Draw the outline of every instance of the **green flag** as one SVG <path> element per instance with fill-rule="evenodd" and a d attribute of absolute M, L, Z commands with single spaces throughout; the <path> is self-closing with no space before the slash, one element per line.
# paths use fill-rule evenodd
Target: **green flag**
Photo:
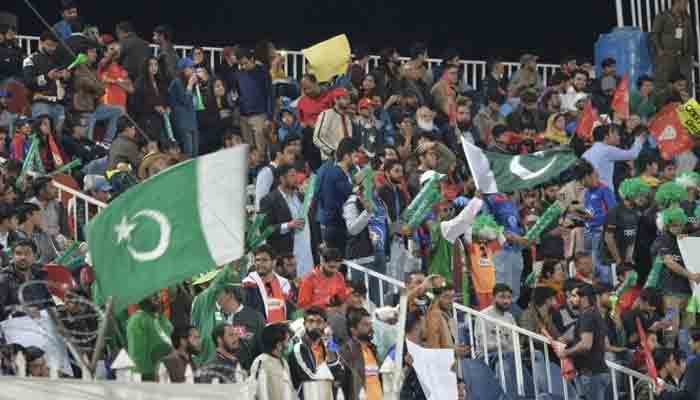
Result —
<path fill-rule="evenodd" d="M 557 177 L 578 159 L 570 149 L 566 148 L 551 149 L 526 155 L 512 155 L 486 151 L 470 143 L 463 141 L 463 148 L 478 190 L 486 194 L 495 193 L 509 193 L 519 189 L 528 189 L 549 181 Z"/>
<path fill-rule="evenodd" d="M 90 254 L 102 298 L 113 296 L 116 313 L 129 304 L 136 303 L 158 290 L 242 257 L 244 253 L 247 164 L 247 146 L 239 146 L 225 150 L 184 162 L 160 173 L 122 194 L 88 224 L 87 235 Z"/>

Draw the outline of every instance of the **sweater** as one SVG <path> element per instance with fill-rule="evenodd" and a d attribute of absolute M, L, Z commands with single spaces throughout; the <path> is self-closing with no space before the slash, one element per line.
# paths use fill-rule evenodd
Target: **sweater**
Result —
<path fill-rule="evenodd" d="M 325 111 L 320 114 L 316 123 L 313 138 L 314 145 L 320 149 L 323 160 L 333 159 L 335 153 L 341 140 L 346 137 L 353 137 L 353 126 L 351 117 L 340 113 L 336 109 L 332 108 Z"/>
<path fill-rule="evenodd" d="M 274 114 L 271 77 L 268 68 L 262 65 L 257 65 L 251 70 L 240 70 L 235 73 L 235 83 L 239 96 L 238 100 L 240 109 L 241 116 L 248 116 L 260 114 L 265 114 L 269 120 L 273 120 Z"/>

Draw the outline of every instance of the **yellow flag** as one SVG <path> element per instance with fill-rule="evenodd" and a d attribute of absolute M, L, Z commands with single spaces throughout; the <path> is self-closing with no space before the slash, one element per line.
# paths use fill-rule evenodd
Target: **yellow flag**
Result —
<path fill-rule="evenodd" d="M 335 76 L 345 74 L 351 59 L 351 53 L 349 41 L 346 35 L 342 34 L 305 49 L 302 52 L 309 63 L 311 72 L 315 74 L 319 82 L 324 82 L 328 81 Z"/>
<path fill-rule="evenodd" d="M 695 135 L 700 134 L 700 104 L 693 98 L 692 98 L 684 104 L 678 107 L 678 114 L 682 124 L 690 133 Z"/>

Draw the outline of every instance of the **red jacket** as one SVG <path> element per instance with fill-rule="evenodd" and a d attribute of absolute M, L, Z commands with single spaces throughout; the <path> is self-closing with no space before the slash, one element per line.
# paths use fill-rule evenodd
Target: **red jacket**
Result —
<path fill-rule="evenodd" d="M 330 299 L 337 294 L 343 302 L 349 294 L 351 290 L 346 286 L 344 278 L 340 272 L 336 272 L 333 276 L 327 277 L 321 270 L 317 265 L 313 270 L 305 275 L 302 280 L 299 287 L 298 308 L 308 308 L 315 305 L 325 309 L 328 305 Z"/>
<path fill-rule="evenodd" d="M 333 105 L 333 99 L 329 90 L 321 93 L 316 99 L 305 95 L 299 100 L 297 108 L 299 113 L 299 121 L 305 126 L 314 127 L 319 115 L 324 111 L 332 107 Z"/>

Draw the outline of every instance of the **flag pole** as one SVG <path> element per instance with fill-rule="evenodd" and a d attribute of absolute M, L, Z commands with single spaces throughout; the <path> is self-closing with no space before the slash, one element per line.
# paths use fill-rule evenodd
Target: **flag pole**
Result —
<path fill-rule="evenodd" d="M 94 373 L 97 367 L 97 364 L 104 350 L 106 333 L 113 312 L 113 304 L 114 300 L 112 296 L 109 296 L 106 302 L 105 312 L 103 320 L 101 325 L 99 329 L 95 347 L 90 365 L 90 370 Z"/>

